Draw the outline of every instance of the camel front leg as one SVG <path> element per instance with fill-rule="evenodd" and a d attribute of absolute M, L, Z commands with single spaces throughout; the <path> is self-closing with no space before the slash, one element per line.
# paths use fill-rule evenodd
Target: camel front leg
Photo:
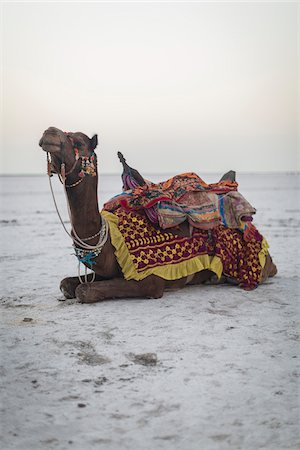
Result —
<path fill-rule="evenodd" d="M 79 279 L 77 275 L 76 277 L 68 277 L 63 279 L 60 284 L 60 289 L 66 299 L 72 299 L 76 297 L 75 292 L 76 288 L 81 284 Z M 88 282 L 92 281 L 93 275 L 92 273 L 87 275 L 87 278 Z M 97 275 L 96 276 L 96 280 L 99 281 L 102 279 L 104 279 Z"/>
<path fill-rule="evenodd" d="M 145 279 L 140 281 L 131 280 L 129 281 L 119 278 L 108 280 L 82 284 L 77 287 L 75 293 L 79 302 L 84 303 L 93 303 L 104 300 L 110 299 L 135 298 L 139 297 L 152 298 L 161 298 L 164 291 L 165 283 L 163 279 L 155 276 L 150 276 Z"/>

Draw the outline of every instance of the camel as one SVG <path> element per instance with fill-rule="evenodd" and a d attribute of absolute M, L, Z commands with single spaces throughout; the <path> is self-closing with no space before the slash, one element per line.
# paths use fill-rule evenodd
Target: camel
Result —
<path fill-rule="evenodd" d="M 48 154 L 48 175 L 58 174 L 64 186 L 68 204 L 72 229 L 70 234 L 78 259 L 87 267 L 92 268 L 93 273 L 86 275 L 83 281 L 80 276 L 69 277 L 62 280 L 60 284 L 60 288 L 66 299 L 76 298 L 79 303 L 91 303 L 111 299 L 136 298 L 161 298 L 165 290 L 173 290 L 180 289 L 188 285 L 199 285 L 212 279 L 218 271 L 211 268 L 216 262 L 222 273 L 222 264 L 219 257 L 214 254 L 216 247 L 221 252 L 218 239 L 231 239 L 230 233 L 234 233 L 232 240 L 242 249 L 242 233 L 219 227 L 213 230 L 201 231 L 201 238 L 210 243 L 208 253 L 193 259 L 198 265 L 176 276 L 159 276 L 157 272 L 145 271 L 135 278 L 125 277 L 120 261 L 114 240 L 115 234 L 119 232 L 116 216 L 107 212 L 99 212 L 97 188 L 98 183 L 97 160 L 95 150 L 98 144 L 97 134 L 91 138 L 80 132 L 66 132 L 54 127 L 49 127 L 43 134 L 38 145 Z M 277 270 L 267 250 L 265 250 L 264 265 L 252 269 L 259 271 L 258 285 L 275 275 Z M 172 239 L 172 235 L 178 239 L 186 239 L 184 225 L 168 233 L 163 230 L 157 230 L 158 239 Z M 134 214 L 121 210 L 119 219 L 131 226 L 134 219 L 146 229 L 146 218 L 140 216 L 136 218 Z M 221 281 L 228 280 L 239 285 L 239 279 L 230 278 L 224 269 L 224 273 L 218 275 Z M 132 263 L 130 253 L 124 265 Z M 167 271 L 175 269 L 167 264 L 163 270 Z M 180 245 L 176 244 L 175 248 L 180 250 Z M 197 233 L 192 239 L 197 240 Z M 229 178 L 233 175 L 230 171 Z M 179 267 L 184 267 L 185 262 Z"/>

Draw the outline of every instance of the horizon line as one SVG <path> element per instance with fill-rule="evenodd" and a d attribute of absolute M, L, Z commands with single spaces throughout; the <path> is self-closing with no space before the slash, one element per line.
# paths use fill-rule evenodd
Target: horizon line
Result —
<path fill-rule="evenodd" d="M 234 171 L 238 174 L 285 174 L 300 174 L 300 170 L 273 170 L 265 171 L 267 170 L 251 171 L 246 171 L 242 170 L 238 171 Z M 47 176 L 47 173 L 42 173 L 0 173 L 0 177 L 30 177 Z M 167 175 L 176 176 L 172 172 L 143 172 L 147 175 Z M 122 172 L 107 172 L 101 173 L 101 172 L 97 175 L 102 176 L 107 176 L 122 175 Z M 216 174 L 223 173 L 224 170 L 220 171 L 203 171 L 202 174 Z M 187 171 L 182 173 L 188 173 Z M 192 172 L 194 171 L 189 171 Z"/>

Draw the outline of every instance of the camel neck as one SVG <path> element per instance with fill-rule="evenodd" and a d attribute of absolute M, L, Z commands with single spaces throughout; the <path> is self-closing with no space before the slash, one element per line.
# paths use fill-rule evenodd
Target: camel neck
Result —
<path fill-rule="evenodd" d="M 99 212 L 97 188 L 98 182 L 98 176 L 94 177 L 87 177 L 76 187 L 67 189 L 67 194 L 71 215 L 72 225 L 78 236 L 82 239 L 88 238 L 98 233 L 101 228 L 101 217 Z M 88 241 L 89 244 L 94 245 L 100 237 L 96 237 L 93 239 Z"/>

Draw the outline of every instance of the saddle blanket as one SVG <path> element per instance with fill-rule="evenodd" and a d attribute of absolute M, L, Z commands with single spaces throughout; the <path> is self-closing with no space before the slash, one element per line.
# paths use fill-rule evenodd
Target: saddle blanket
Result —
<path fill-rule="evenodd" d="M 248 290 L 254 289 L 258 285 L 268 250 L 268 245 L 265 239 L 258 241 L 254 239 L 248 242 L 243 239 L 243 233 L 238 230 L 231 229 L 221 225 L 211 230 L 194 229 L 191 237 L 178 236 L 168 232 L 160 230 L 148 220 L 145 214 L 134 211 L 127 211 L 120 208 L 111 213 L 104 210 L 101 213 L 109 223 L 110 236 L 112 244 L 115 248 L 115 254 L 124 276 L 128 280 L 133 279 L 139 281 L 152 274 L 167 280 L 176 280 L 196 273 L 205 269 L 211 270 L 219 277 L 223 274 L 237 281 L 240 286 Z"/>

